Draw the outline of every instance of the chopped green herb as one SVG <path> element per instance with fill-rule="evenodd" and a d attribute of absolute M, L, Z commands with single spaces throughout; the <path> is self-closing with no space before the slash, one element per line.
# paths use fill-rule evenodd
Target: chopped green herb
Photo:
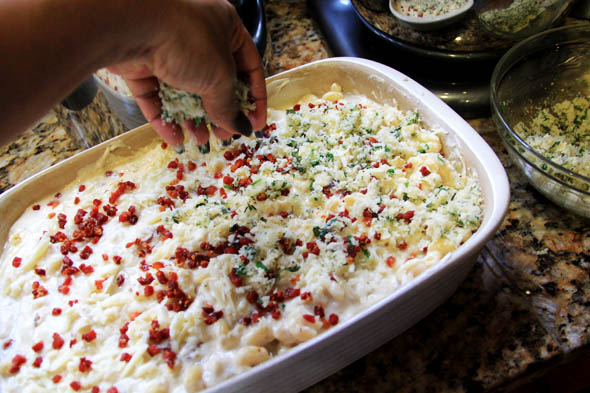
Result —
<path fill-rule="evenodd" d="M 172 217 L 173 222 L 178 224 L 179 223 L 182 221 L 182 218 L 178 210 L 175 210 L 173 213 L 171 219 Z"/>
<path fill-rule="evenodd" d="M 244 254 L 248 260 L 252 260 L 255 259 L 258 253 L 258 248 L 256 247 L 251 246 L 247 246 L 243 248 L 244 252 Z"/>
<path fill-rule="evenodd" d="M 257 267 L 265 271 L 265 272 L 269 272 L 269 270 L 262 262 L 258 261 L 255 263 L 256 267 Z"/>
<path fill-rule="evenodd" d="M 414 111 L 416 112 L 413 112 L 412 117 L 408 119 L 407 123 L 405 124 L 410 125 L 418 123 L 419 119 L 419 115 L 418 111 Z"/>
<path fill-rule="evenodd" d="M 247 276 L 246 269 L 246 265 L 244 264 L 242 264 L 235 268 L 234 267 L 234 271 L 237 276 L 242 277 L 243 277 Z"/>
<path fill-rule="evenodd" d="M 315 237 L 321 237 L 322 232 L 320 227 L 318 226 L 314 226 L 313 228 L 313 232 Z"/>

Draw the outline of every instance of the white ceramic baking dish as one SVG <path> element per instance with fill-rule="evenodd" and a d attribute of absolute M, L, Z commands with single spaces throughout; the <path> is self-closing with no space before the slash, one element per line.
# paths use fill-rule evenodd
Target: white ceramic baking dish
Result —
<path fill-rule="evenodd" d="M 347 321 L 280 356 L 260 365 L 245 373 L 212 388 L 209 392 L 296 392 L 320 380 L 373 350 L 402 332 L 424 317 L 451 295 L 469 271 L 479 251 L 493 235 L 503 219 L 509 200 L 509 187 L 505 171 L 495 154 L 473 128 L 443 102 L 423 87 L 397 71 L 375 62 L 353 58 L 332 58 L 308 64 L 271 77 L 267 81 L 270 106 L 279 107 L 291 105 L 308 92 L 319 95 L 328 90 L 333 82 L 339 83 L 345 91 L 363 94 L 381 103 L 392 103 L 394 99 L 402 109 L 418 108 L 426 124 L 439 126 L 450 133 L 447 143 L 452 143 L 460 152 L 467 166 L 478 175 L 485 199 L 483 224 L 468 241 L 438 264 L 389 296 Z M 76 178 L 80 169 L 99 160 L 107 150 L 117 143 L 133 147 L 141 147 L 158 135 L 148 126 L 142 126 L 72 157 L 26 180 L 0 196 L 0 244 L 4 244 L 10 227 L 26 208 L 44 196 L 54 194 Z M 134 149 L 117 149 L 123 154 Z"/>

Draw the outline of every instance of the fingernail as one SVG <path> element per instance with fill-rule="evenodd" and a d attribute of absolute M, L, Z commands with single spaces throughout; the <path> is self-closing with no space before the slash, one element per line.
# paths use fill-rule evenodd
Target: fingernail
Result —
<path fill-rule="evenodd" d="M 264 136 L 264 131 L 262 130 L 258 131 L 255 131 L 255 136 L 258 138 L 263 138 Z"/>
<path fill-rule="evenodd" d="M 252 128 L 251 124 L 249 120 L 242 112 L 238 112 L 238 114 L 234 120 L 233 123 L 233 127 L 241 134 L 247 137 L 249 137 L 252 133 Z"/>
<path fill-rule="evenodd" d="M 201 154 L 208 154 L 210 151 L 210 144 L 208 140 L 205 144 L 197 146 Z"/>
<path fill-rule="evenodd" d="M 181 145 L 172 146 L 173 150 L 177 153 L 180 154 L 184 153 L 185 149 L 184 144 L 179 144 Z"/>
<path fill-rule="evenodd" d="M 222 140 L 222 146 L 226 147 L 230 145 L 232 141 L 231 137 L 230 139 L 224 140 Z"/>

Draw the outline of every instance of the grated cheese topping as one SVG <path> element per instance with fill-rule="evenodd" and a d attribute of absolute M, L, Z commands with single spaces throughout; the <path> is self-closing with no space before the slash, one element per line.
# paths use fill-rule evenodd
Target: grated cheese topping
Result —
<path fill-rule="evenodd" d="M 343 95 L 336 86 L 322 98 L 307 96 L 289 110 L 269 110 L 269 123 L 259 140 L 236 139 L 228 149 L 214 141 L 210 155 L 204 155 L 192 144 L 182 157 L 157 141 L 130 158 L 111 157 L 102 168 L 91 171 L 56 195 L 31 206 L 12 227 L 0 261 L 0 384 L 2 392 L 91 391 L 95 386 L 104 392 L 194 392 L 216 385 L 329 330 L 392 293 L 465 242 L 480 225 L 482 196 L 476 177 L 460 161 L 447 158 L 442 149 L 442 131 L 424 126 L 417 111 L 404 112 L 394 106 L 380 105 L 364 97 Z"/>

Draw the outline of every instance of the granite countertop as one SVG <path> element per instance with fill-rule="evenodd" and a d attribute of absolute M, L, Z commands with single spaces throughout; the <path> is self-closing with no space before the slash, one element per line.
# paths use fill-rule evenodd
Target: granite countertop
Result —
<path fill-rule="evenodd" d="M 506 391 L 584 353 L 590 342 L 590 274 L 590 221 L 570 214 L 552 204 L 532 188 L 509 160 L 491 119 L 478 119 L 469 121 L 498 154 L 509 175 L 512 195 L 508 213 L 499 231 L 481 253 L 473 269 L 454 295 L 427 317 L 404 333 L 363 358 L 308 389 L 312 393 L 344 391 L 348 392 L 481 391 Z M 75 130 L 76 122 L 115 135 L 127 129 L 109 110 L 103 95 L 99 93 L 92 104 L 72 122 L 72 118 L 61 106 L 57 106 L 44 118 L 15 141 L 0 148 L 0 193 L 31 175 L 80 151 L 66 130 Z M 267 1 L 266 10 L 272 45 L 271 55 L 267 60 L 267 73 L 272 74 L 318 59 L 329 57 L 330 51 L 319 30 L 309 14 L 304 1 Z"/>

